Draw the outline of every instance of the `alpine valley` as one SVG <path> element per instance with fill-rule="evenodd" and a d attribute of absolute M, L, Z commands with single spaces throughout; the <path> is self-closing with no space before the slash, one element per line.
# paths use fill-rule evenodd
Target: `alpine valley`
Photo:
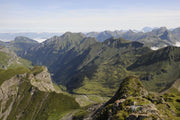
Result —
<path fill-rule="evenodd" d="M 131 30 L 127 31 L 111 31 L 83 33 L 75 33 L 67 32 L 60 36 L 54 36 L 41 43 L 29 38 L 21 36 L 16 37 L 13 41 L 7 42 L 0 41 L 0 120 L 176 120 L 180 119 L 180 49 L 177 45 L 180 40 L 180 27 L 169 31 L 166 27 L 161 27 L 145 32 L 135 32 Z M 151 48 L 160 48 L 155 50 Z"/>

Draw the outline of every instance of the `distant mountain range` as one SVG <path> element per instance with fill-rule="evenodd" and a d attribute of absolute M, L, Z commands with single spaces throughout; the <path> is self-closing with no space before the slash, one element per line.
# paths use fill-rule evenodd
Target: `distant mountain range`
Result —
<path fill-rule="evenodd" d="M 147 32 L 135 32 L 131 30 L 127 31 L 111 31 L 95 32 L 91 32 L 86 34 L 86 36 L 90 37 L 94 37 L 99 41 L 103 41 L 111 37 L 115 37 L 116 38 L 121 37 L 128 40 L 133 41 L 138 41 L 144 44 L 149 47 L 156 49 L 171 45 L 178 45 L 175 43 L 179 43 L 180 41 L 179 37 L 180 35 L 180 28 L 172 29 L 174 30 L 169 30 L 165 27 L 160 27 L 162 28 L 145 28 L 143 29 Z"/>
<path fill-rule="evenodd" d="M 150 32 L 155 29 L 158 29 L 158 27 L 152 27 L 154 28 L 150 27 L 144 27 L 142 30 L 142 32 Z"/>
<path fill-rule="evenodd" d="M 133 41 L 138 41 L 142 43 L 146 46 L 150 47 L 151 49 L 156 50 L 163 47 L 168 46 L 180 46 L 180 39 L 179 41 L 180 33 L 180 28 L 170 29 L 169 31 L 166 27 L 154 28 L 146 27 L 141 30 L 143 31 L 138 31 L 130 30 L 126 31 L 122 30 L 111 31 L 95 32 L 91 32 L 84 34 L 87 37 L 95 37 L 97 40 L 98 41 L 102 42 L 109 38 L 113 37 L 117 38 L 121 37 L 128 40 Z M 0 33 L 0 44 L 5 44 L 1 41 L 7 42 L 7 40 L 9 41 L 13 41 L 13 39 L 15 39 L 20 36 L 29 37 L 29 39 L 32 39 L 37 41 L 40 42 L 44 41 L 54 36 L 59 36 L 62 34 L 60 33 Z"/>
<path fill-rule="evenodd" d="M 149 36 L 149 34 L 145 34 L 152 31 L 156 29 L 162 29 L 162 28 L 167 30 L 172 33 L 174 37 L 175 35 L 176 39 L 178 35 L 179 37 L 179 33 L 178 28 L 170 29 L 169 30 L 167 28 L 163 27 L 160 28 L 156 27 L 145 27 L 141 30 L 123 30 L 109 31 L 95 32 L 83 33 L 88 37 L 97 37 L 95 38 L 99 41 L 103 41 L 111 37 L 115 37 L 116 38 L 121 37 L 128 40 L 137 40 L 144 39 L 140 41 L 143 41 L 145 39 L 159 39 L 157 38 L 152 38 L 152 37 L 158 35 L 156 34 L 152 34 L 151 33 L 151 38 L 144 38 L 145 36 Z M 0 33 L 0 41 L 4 41 L 5 42 L 14 40 L 16 37 L 21 36 L 27 37 L 31 39 L 33 39 L 39 42 L 45 41 L 45 40 L 50 38 L 54 36 L 59 36 L 63 34 L 64 33 L 56 33 L 44 32 L 40 33 L 32 32 L 23 32 L 21 33 Z"/>
<path fill-rule="evenodd" d="M 41 33 L 31 32 L 24 32 L 20 33 L 0 33 L 0 41 L 2 41 L 6 42 L 14 40 L 16 37 L 21 36 L 27 37 L 35 40 L 39 42 L 41 42 L 47 39 L 56 35 L 60 36 L 61 35 L 63 34 L 59 33 L 53 33 L 45 32 Z"/>

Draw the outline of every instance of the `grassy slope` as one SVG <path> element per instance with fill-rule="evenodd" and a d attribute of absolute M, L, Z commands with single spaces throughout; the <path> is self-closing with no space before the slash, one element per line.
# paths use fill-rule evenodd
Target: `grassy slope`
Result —
<path fill-rule="evenodd" d="M 6 65 L 8 64 L 7 62 L 12 56 L 6 53 L 2 52 L 1 51 L 0 63 L 5 66 L 6 66 L 6 69 L 0 69 L 0 85 L 5 81 L 18 74 L 22 74 L 26 73 L 27 74 L 26 78 L 22 78 L 19 86 L 17 98 L 16 96 L 11 96 L 6 104 L 7 109 L 14 98 L 15 97 L 16 97 L 12 107 L 12 111 L 11 109 L 10 114 L 8 117 L 8 120 L 16 120 L 17 118 L 25 120 L 33 120 L 31 119 L 38 120 L 47 119 L 52 120 L 56 120 L 62 117 L 66 112 L 79 108 L 79 104 L 77 103 L 73 97 L 68 96 L 61 93 L 60 94 L 52 92 L 48 93 L 39 91 L 38 89 L 34 87 L 30 84 L 30 80 L 28 78 L 29 74 L 37 75 L 44 69 L 40 66 L 37 66 L 33 68 L 30 62 L 24 59 L 18 57 L 18 59 L 11 59 L 14 60 L 10 65 Z M 35 91 L 33 95 L 32 91 Z"/>
<path fill-rule="evenodd" d="M 21 74 L 25 73 L 29 71 L 29 68 L 32 68 L 32 63 L 30 61 L 23 59 L 19 57 L 18 56 L 18 61 L 17 61 L 12 57 L 15 57 L 10 55 L 10 54 L 0 51 L 0 64 L 6 67 L 6 69 L 0 69 L 0 86 L 5 80 L 9 79 L 15 75 L 20 74 Z M 8 63 L 9 59 L 11 59 L 11 63 L 9 66 Z"/>
<path fill-rule="evenodd" d="M 39 120 L 46 119 L 55 120 L 60 119 L 63 115 L 65 113 L 70 110 L 79 108 L 79 105 L 75 102 L 74 98 L 70 97 L 66 95 L 55 93 L 54 92 L 48 93 L 39 91 L 30 84 L 28 79 L 23 79 L 19 89 L 18 96 L 12 108 L 13 108 L 8 119 L 9 120 L 15 120 L 17 115 L 19 115 L 21 119 L 26 120 Z M 32 89 L 35 89 L 36 92 L 32 95 L 31 93 Z"/>
<path fill-rule="evenodd" d="M 165 99 L 165 101 L 167 101 L 178 116 L 180 119 L 180 89 L 179 91 L 180 85 L 180 79 L 176 80 L 171 86 L 171 87 L 161 93 Z"/>
<path fill-rule="evenodd" d="M 102 110 L 101 109 L 99 113 L 97 113 L 95 118 L 98 120 L 106 120 L 110 117 L 112 120 L 121 119 L 126 119 L 127 116 L 131 114 L 141 115 L 146 115 L 149 117 L 144 119 L 158 119 L 158 117 L 156 113 L 155 112 L 151 112 L 151 109 L 148 109 L 147 113 L 142 112 L 140 109 L 136 109 L 135 111 L 130 110 L 129 107 L 129 106 L 133 105 L 134 102 L 138 107 L 138 105 L 143 107 L 145 108 L 149 105 L 156 107 L 158 109 L 158 113 L 162 119 L 168 120 L 171 119 L 178 120 L 179 118 L 179 106 L 177 100 L 178 99 L 179 99 L 177 95 L 172 96 L 172 94 L 165 94 L 162 96 L 157 95 L 153 93 L 145 94 L 144 93 L 145 90 L 142 84 L 138 78 L 133 76 L 126 78 L 121 84 L 118 91 L 116 93 L 109 102 L 106 103 L 106 107 L 105 105 Z M 116 107 L 115 102 L 115 101 L 121 99 L 123 98 L 125 101 L 118 105 L 120 106 Z M 172 108 L 175 112 L 176 110 L 176 117 L 171 110 Z M 127 94 L 126 95 L 125 99 L 123 96 L 125 95 L 123 94 Z M 164 98 L 166 102 L 164 102 L 162 98 Z M 170 106 L 170 108 L 166 105 L 169 104 Z"/>
<path fill-rule="evenodd" d="M 167 47 L 156 51 L 154 51 L 150 53 L 144 55 L 139 58 L 138 59 L 137 61 L 128 68 L 128 70 L 134 71 L 137 75 L 139 75 L 143 83 L 144 83 L 148 90 L 154 91 L 158 91 L 159 92 L 166 88 L 171 84 L 177 79 L 180 77 L 180 75 L 178 71 L 180 71 L 180 48 L 174 47 Z"/>
<path fill-rule="evenodd" d="M 55 120 L 59 119 L 65 115 L 66 113 L 75 109 L 79 109 L 79 104 L 74 100 L 76 99 L 72 97 L 61 93 L 49 92 L 44 92 L 40 91 L 35 87 L 30 84 L 30 80 L 28 78 L 28 74 L 32 74 L 36 75 L 40 73 L 42 71 L 42 67 L 38 66 L 37 66 L 30 70 L 26 68 L 20 67 L 22 68 L 17 68 L 5 70 L 1 70 L 0 73 L 0 79 L 1 83 L 6 80 L 17 74 L 27 73 L 26 77 L 22 78 L 18 78 L 22 80 L 21 81 L 20 85 L 17 87 L 19 87 L 17 96 L 11 96 L 6 104 L 7 109 L 14 98 L 15 100 L 12 107 L 12 109 L 7 119 L 8 120 L 16 120 L 17 118 L 25 120 L 43 120 L 41 119 Z"/>
<path fill-rule="evenodd" d="M 101 43 L 97 42 L 91 38 L 86 38 L 80 34 L 67 33 L 60 37 L 54 37 L 45 42 L 36 49 L 34 51 L 30 51 L 30 54 L 26 56 L 34 62 L 38 64 L 43 64 L 48 66 L 50 70 L 54 75 L 53 77 L 58 84 L 66 85 L 67 89 L 71 92 L 79 94 L 96 94 L 106 96 L 111 96 L 118 88 L 119 83 L 127 76 L 135 74 L 140 76 L 140 80 L 141 79 L 148 90 L 157 91 L 161 91 L 179 77 L 179 72 L 180 68 L 178 61 L 168 60 L 163 60 L 163 58 L 166 58 L 167 54 L 171 56 L 167 56 L 172 58 L 173 54 L 179 54 L 177 49 L 169 54 L 168 50 L 164 49 L 154 52 L 147 48 L 143 47 L 141 43 L 127 41 L 121 38 L 117 39 L 111 38 Z M 136 64 L 136 59 L 142 66 L 134 66 L 129 70 L 129 66 Z M 152 64 L 151 61 L 155 61 Z"/>
<path fill-rule="evenodd" d="M 134 47 L 128 47 L 132 45 L 132 43 L 131 42 L 120 39 L 117 43 L 115 39 L 111 38 L 110 41 L 110 45 L 108 41 L 106 41 L 103 43 L 98 43 L 92 46 L 91 47 L 87 57 L 88 58 L 92 59 L 89 63 L 85 65 L 77 75 L 75 75 L 68 85 L 68 89 L 73 89 L 74 94 L 75 93 L 82 94 L 94 94 L 104 96 L 112 96 L 114 92 L 118 89 L 119 84 L 123 78 L 127 77 L 125 76 L 133 75 L 134 73 L 130 71 L 128 71 L 124 68 L 126 67 L 134 61 L 137 59 L 135 58 L 149 50 L 148 48 Z"/>

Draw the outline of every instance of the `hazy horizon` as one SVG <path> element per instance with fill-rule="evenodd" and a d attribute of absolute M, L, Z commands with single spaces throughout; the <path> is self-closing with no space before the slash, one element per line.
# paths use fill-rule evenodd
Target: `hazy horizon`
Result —
<path fill-rule="evenodd" d="M 156 27 L 156 26 L 153 27 L 149 26 L 145 26 L 140 29 L 123 29 L 119 28 L 121 29 L 116 29 L 112 30 L 114 29 L 110 30 L 106 29 L 102 30 L 104 29 L 97 31 L 93 30 L 95 31 L 89 31 L 85 32 L 81 31 L 66 31 L 62 32 L 54 31 L 56 32 L 50 31 L 42 31 L 38 32 L 34 31 L 17 31 L 11 32 L 13 31 L 5 32 L 1 32 L 0 30 L 0 33 L 13 33 L 11 34 L 18 33 L 34 33 L 38 34 L 45 33 L 56 33 L 61 34 L 59 33 L 63 34 L 67 32 L 78 33 L 84 33 L 84 34 L 92 32 L 96 32 L 111 31 L 117 31 L 115 30 L 122 31 L 120 30 L 127 32 L 125 31 L 133 30 L 131 31 L 141 32 L 144 30 L 142 29 L 148 27 L 153 29 L 153 28 L 157 29 L 162 27 L 166 27 L 168 30 L 172 30 L 180 27 L 180 26 L 178 26 L 173 28 L 169 28 L 165 26 Z"/>
<path fill-rule="evenodd" d="M 147 26 L 154 27 L 158 27 L 165 26 L 169 29 L 178 27 L 180 24 L 180 0 L 125 0 L 111 0 L 113 1 L 105 0 L 101 0 L 97 1 L 93 0 L 89 1 L 77 0 L 33 0 L 29 1 L 19 0 L 0 0 L 1 13 L 0 20 L 0 33 L 11 32 L 54 32 L 63 33 L 68 31 L 73 32 L 89 32 L 93 31 L 116 30 L 125 30 L 134 29 L 139 30 Z"/>

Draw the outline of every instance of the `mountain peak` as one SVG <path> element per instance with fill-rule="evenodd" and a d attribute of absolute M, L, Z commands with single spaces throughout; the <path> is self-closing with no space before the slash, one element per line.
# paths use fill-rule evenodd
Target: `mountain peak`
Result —
<path fill-rule="evenodd" d="M 103 42 L 105 43 L 105 44 L 111 47 L 120 48 L 120 47 L 125 48 L 130 48 L 128 47 L 134 48 L 138 48 L 143 46 L 143 44 L 136 41 L 132 41 L 134 42 L 126 40 L 122 38 L 121 37 L 116 39 L 117 38 L 112 37 Z"/>
<path fill-rule="evenodd" d="M 21 36 L 17 36 L 14 41 L 14 42 L 18 42 L 29 43 L 38 43 L 38 42 L 27 37 Z"/>
<path fill-rule="evenodd" d="M 63 45 L 67 46 L 65 45 L 67 42 L 72 43 L 78 42 L 78 43 L 84 39 L 85 37 L 85 35 L 81 33 L 75 33 L 67 32 L 65 33 L 61 36 L 53 36 L 52 38 L 48 39 L 42 43 L 47 44 L 49 44 L 47 45 L 52 44 L 53 46 L 57 46 L 58 47 Z M 65 43 L 62 43 L 63 42 Z"/>
<path fill-rule="evenodd" d="M 66 38 L 72 36 L 77 35 L 82 37 L 86 37 L 85 36 L 84 34 L 80 32 L 78 33 L 67 32 L 63 34 L 62 37 Z"/>
<path fill-rule="evenodd" d="M 144 96 L 148 95 L 148 93 L 145 89 L 143 85 L 137 76 L 128 76 L 130 77 L 126 77 L 122 82 L 120 85 L 119 89 L 114 96 L 108 103 L 110 102 L 111 103 L 118 99 L 121 99 L 126 98 L 130 96 Z"/>
<path fill-rule="evenodd" d="M 144 88 L 138 77 L 134 76 L 130 76 L 126 78 L 125 78 L 121 84 L 119 89 L 115 95 L 115 96 L 110 99 L 107 103 L 98 110 L 96 112 L 93 117 L 97 120 L 107 120 L 112 119 L 110 120 L 118 119 L 131 120 L 135 120 L 154 119 L 154 118 L 158 120 L 160 119 L 162 120 L 166 118 L 170 119 L 176 118 L 173 116 L 177 115 L 175 113 L 169 104 L 165 101 L 163 97 L 160 97 L 152 93 L 148 93 Z M 164 108 L 166 109 L 164 113 Z"/>
<path fill-rule="evenodd" d="M 152 30 L 152 32 L 158 34 L 156 35 L 161 34 L 168 30 L 166 27 L 160 27 L 160 28 Z"/>
<path fill-rule="evenodd" d="M 150 32 L 155 29 L 158 29 L 158 27 L 147 27 L 149 26 L 142 28 L 142 31 L 145 32 Z"/>

